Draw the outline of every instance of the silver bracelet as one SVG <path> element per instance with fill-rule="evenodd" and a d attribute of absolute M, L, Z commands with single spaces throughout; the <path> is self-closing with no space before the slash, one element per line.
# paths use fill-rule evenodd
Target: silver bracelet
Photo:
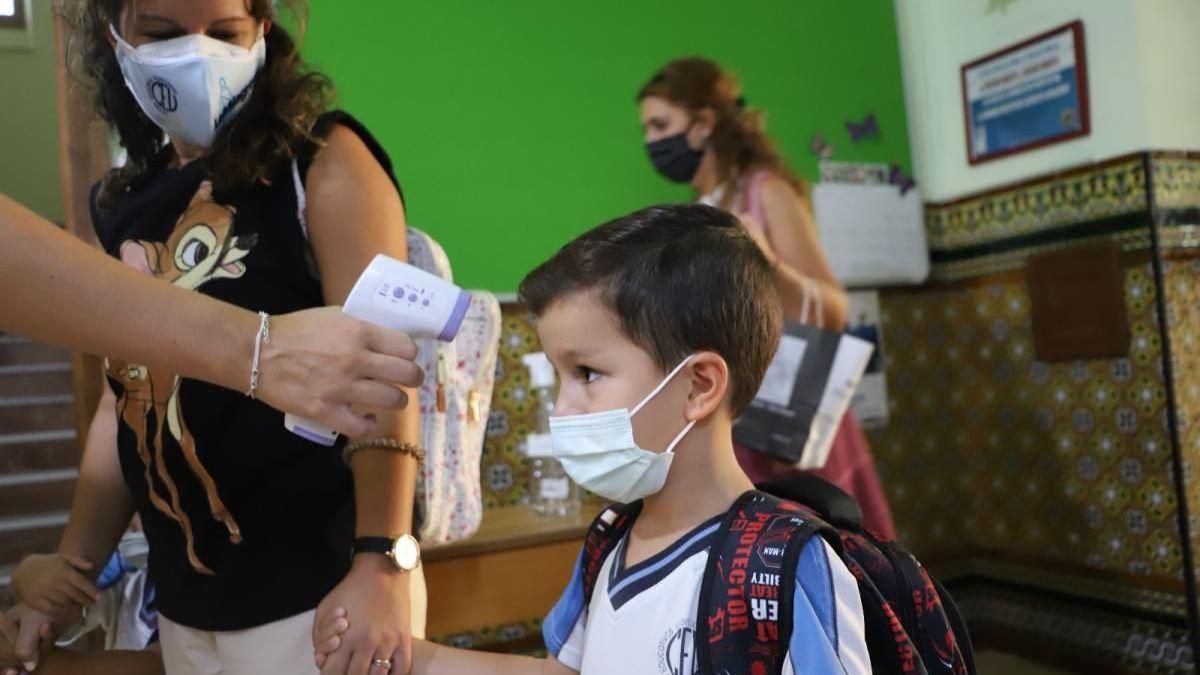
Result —
<path fill-rule="evenodd" d="M 255 341 L 249 388 L 247 392 L 247 396 L 252 399 L 256 399 L 256 392 L 259 386 L 260 374 L 260 364 L 261 344 L 270 344 L 270 315 L 265 312 L 259 311 L 260 325 Z"/>

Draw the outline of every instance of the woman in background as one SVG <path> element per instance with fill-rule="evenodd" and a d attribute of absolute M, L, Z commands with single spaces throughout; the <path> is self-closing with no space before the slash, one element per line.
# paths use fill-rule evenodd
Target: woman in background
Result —
<path fill-rule="evenodd" d="M 739 216 L 775 269 L 785 315 L 794 320 L 802 316 L 806 287 L 821 295 L 823 314 L 816 323 L 835 330 L 844 328 L 847 317 L 847 295 L 834 276 L 822 248 L 807 200 L 807 186 L 787 167 L 765 130 L 762 112 L 746 108 L 739 82 L 710 59 L 691 57 L 672 61 L 660 69 L 638 92 L 641 124 L 648 153 L 657 171 L 671 181 L 691 184 L 699 202 L 729 210 Z M 894 524 L 866 440 L 853 413 L 848 411 L 841 423 L 826 466 L 814 473 L 858 497 L 867 527 L 894 537 Z M 797 471 L 793 467 L 739 445 L 735 448 L 742 467 L 755 482 Z"/>

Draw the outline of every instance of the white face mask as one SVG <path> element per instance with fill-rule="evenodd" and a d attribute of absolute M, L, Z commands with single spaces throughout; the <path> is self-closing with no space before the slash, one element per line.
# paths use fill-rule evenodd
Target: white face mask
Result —
<path fill-rule="evenodd" d="M 658 492 L 664 485 L 674 456 L 673 449 L 696 424 L 697 420 L 690 421 L 661 454 L 638 448 L 634 438 L 632 418 L 670 382 L 691 360 L 690 355 L 682 362 L 646 397 L 633 410 L 619 409 L 596 413 L 564 416 L 550 418 L 550 429 L 555 455 L 562 463 L 564 469 L 576 483 L 595 494 L 619 502 L 631 502 Z"/>
<path fill-rule="evenodd" d="M 239 111 L 249 97 L 253 80 L 265 62 L 266 46 L 262 28 L 253 48 L 247 49 L 202 35 L 192 34 L 164 41 L 148 43 L 136 48 L 124 41 L 110 24 L 110 30 L 116 40 L 116 56 L 127 86 L 146 115 L 172 137 L 190 145 L 203 148 L 209 147 L 218 130 Z"/>

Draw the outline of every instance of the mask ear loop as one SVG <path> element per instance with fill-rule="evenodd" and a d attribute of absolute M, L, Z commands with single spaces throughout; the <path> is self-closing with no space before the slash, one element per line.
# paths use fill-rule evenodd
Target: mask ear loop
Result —
<path fill-rule="evenodd" d="M 693 428 L 697 424 L 698 420 L 691 420 L 680 432 L 665 449 L 664 454 L 672 454 L 675 448 L 682 440 Z"/>
<path fill-rule="evenodd" d="M 129 50 L 137 50 L 133 46 L 128 43 L 117 31 L 114 24 L 110 23 L 108 25 L 111 34 L 118 44 Z"/>
<path fill-rule="evenodd" d="M 653 391 L 649 394 L 636 406 L 630 411 L 630 417 L 634 416 L 671 382 L 676 375 L 691 361 L 694 355 L 689 355 L 666 376 Z"/>
<path fill-rule="evenodd" d="M 814 319 L 817 327 L 824 330 L 824 316 L 823 303 L 819 285 L 815 280 L 809 278 L 809 282 L 814 300 Z"/>
<path fill-rule="evenodd" d="M 639 412 L 651 400 L 666 387 L 681 370 L 693 359 L 694 355 L 689 355 L 666 376 L 662 382 L 640 403 L 631 411 L 630 416 L 631 418 Z M 664 455 L 673 453 L 674 449 L 693 428 L 697 424 L 698 420 L 691 420 L 671 442 L 664 451 Z"/>
<path fill-rule="evenodd" d="M 801 285 L 803 293 L 801 309 L 799 320 L 799 324 L 808 324 L 808 319 L 812 300 L 811 296 L 809 279 L 804 275 L 801 279 Z"/>

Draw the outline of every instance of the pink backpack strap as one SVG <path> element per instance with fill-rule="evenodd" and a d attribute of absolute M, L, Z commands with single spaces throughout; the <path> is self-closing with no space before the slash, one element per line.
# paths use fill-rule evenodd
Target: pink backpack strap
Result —
<path fill-rule="evenodd" d="M 753 174 L 748 178 L 743 196 L 743 211 L 747 213 L 765 229 L 766 225 L 765 211 L 762 199 L 762 185 L 771 174 L 770 170 L 762 170 Z"/>

